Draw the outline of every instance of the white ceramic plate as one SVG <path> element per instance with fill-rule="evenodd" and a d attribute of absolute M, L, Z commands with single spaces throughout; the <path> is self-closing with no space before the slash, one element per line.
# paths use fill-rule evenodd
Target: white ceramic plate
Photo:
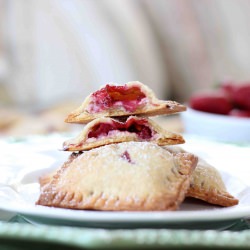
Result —
<path fill-rule="evenodd" d="M 221 173 L 229 192 L 230 192 L 240 200 L 239 205 L 228 208 L 222 208 L 192 199 L 186 200 L 182 205 L 179 211 L 163 212 L 116 212 L 82 211 L 46 207 L 34 205 L 39 195 L 39 189 L 38 178 L 43 174 L 60 165 L 68 157 L 69 153 L 58 150 L 66 138 L 58 135 L 54 135 L 47 137 L 36 137 L 26 138 L 22 141 L 13 142 L 4 140 L 0 141 L 1 159 L 0 192 L 0 208 L 2 211 L 21 214 L 25 216 L 28 220 L 34 223 L 39 223 L 72 225 L 94 227 L 121 228 L 140 227 L 192 228 L 224 228 L 232 224 L 237 219 L 250 217 L 250 187 L 249 182 L 250 176 L 249 172 L 250 152 L 250 147 L 241 147 L 201 140 L 198 138 L 191 138 L 185 137 L 187 142 L 183 147 L 188 150 L 199 155 L 217 168 Z"/>

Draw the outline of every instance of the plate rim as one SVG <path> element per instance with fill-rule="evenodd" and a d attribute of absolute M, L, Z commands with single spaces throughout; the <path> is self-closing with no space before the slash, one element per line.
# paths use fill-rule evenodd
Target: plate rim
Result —
<path fill-rule="evenodd" d="M 31 206 L 11 207 L 8 204 L 4 205 L 0 204 L 0 210 L 19 214 L 30 217 L 30 216 L 45 219 L 78 222 L 83 222 L 120 223 L 177 223 L 182 222 L 189 223 L 214 221 L 212 222 L 247 218 L 250 218 L 250 205 L 244 205 L 240 207 L 235 206 L 231 207 L 220 207 L 210 210 L 178 211 L 140 211 L 136 212 L 130 211 L 106 211 L 78 210 L 50 207 L 45 207 L 38 205 Z"/>

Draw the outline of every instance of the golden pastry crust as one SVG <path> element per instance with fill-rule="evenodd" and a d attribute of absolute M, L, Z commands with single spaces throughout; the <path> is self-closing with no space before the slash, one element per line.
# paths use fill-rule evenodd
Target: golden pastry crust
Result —
<path fill-rule="evenodd" d="M 191 183 L 186 195 L 187 197 L 191 197 L 203 200 L 209 203 L 222 206 L 232 206 L 238 204 L 239 200 L 237 199 L 228 192 L 221 176 L 217 169 L 212 166 L 205 161 L 199 157 L 198 163 L 191 177 Z M 181 152 L 185 152 L 181 147 L 169 146 L 165 147 L 168 151 L 174 154 Z"/>
<path fill-rule="evenodd" d="M 112 106 L 103 110 L 94 111 L 90 110 L 91 101 L 93 96 L 96 92 L 89 95 L 84 101 L 81 106 L 74 111 L 69 114 L 65 121 L 69 123 L 87 123 L 97 118 L 104 117 L 115 117 L 135 115 L 140 116 L 144 116 L 148 117 L 149 116 L 166 115 L 184 111 L 186 110 L 186 107 L 174 101 L 165 101 L 157 99 L 155 95 L 152 90 L 145 85 L 137 81 L 129 82 L 122 86 L 126 86 L 128 88 L 137 88 L 146 96 L 139 102 L 139 106 L 134 110 L 126 110 L 122 105 L 118 105 Z M 109 86 L 118 86 L 113 84 L 109 84 Z M 99 106 L 95 104 L 95 110 Z M 105 88 L 100 89 L 99 91 Z"/>
<path fill-rule="evenodd" d="M 176 210 L 184 198 L 187 190 L 190 185 L 190 176 L 197 163 L 197 159 L 194 155 L 187 153 L 181 153 L 174 156 L 155 144 L 147 142 L 124 142 L 126 143 L 113 144 L 94 149 L 81 154 L 68 164 L 64 164 L 62 168 L 55 174 L 49 184 L 43 187 L 37 204 L 47 206 L 76 209 L 89 209 L 100 210 L 123 211 L 144 211 L 167 210 Z"/>
<path fill-rule="evenodd" d="M 167 131 L 163 129 L 156 123 L 150 119 L 131 116 L 127 120 L 123 122 L 110 118 L 102 118 L 96 119 L 86 125 L 81 133 L 75 138 L 68 140 L 63 143 L 63 150 L 70 151 L 82 151 L 87 150 L 106 145 L 114 143 L 118 143 L 132 141 L 146 141 L 153 142 L 161 146 L 165 145 L 169 145 L 180 144 L 185 142 L 182 136 L 179 134 Z"/>

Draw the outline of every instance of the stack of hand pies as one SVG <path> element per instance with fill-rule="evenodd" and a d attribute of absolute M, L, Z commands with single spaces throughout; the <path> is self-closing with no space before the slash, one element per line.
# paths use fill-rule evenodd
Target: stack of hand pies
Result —
<path fill-rule="evenodd" d="M 222 206 L 230 206 L 238 204 L 238 200 L 228 193 L 219 172 L 211 166 L 191 153 L 186 152 L 182 149 L 172 145 L 181 144 L 185 142 L 181 135 L 165 130 L 148 117 L 159 115 L 167 115 L 185 111 L 186 107 L 174 101 L 165 101 L 157 99 L 154 93 L 146 86 L 139 82 L 130 82 L 124 85 L 109 84 L 89 95 L 78 109 L 69 114 L 65 121 L 71 123 L 79 123 L 86 124 L 79 136 L 63 143 L 64 150 L 73 152 L 65 163 L 55 171 L 40 178 L 41 191 L 40 196 L 36 204 L 47 206 L 75 209 L 84 209 L 118 211 L 143 211 L 176 210 L 183 201 L 185 197 L 189 196 Z"/>

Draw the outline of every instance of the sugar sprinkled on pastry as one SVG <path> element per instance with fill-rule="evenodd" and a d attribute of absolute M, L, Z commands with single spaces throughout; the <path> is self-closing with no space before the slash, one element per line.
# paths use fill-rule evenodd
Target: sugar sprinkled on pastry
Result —
<path fill-rule="evenodd" d="M 191 183 L 186 195 L 187 197 L 191 197 L 203 200 L 209 203 L 218 205 L 223 206 L 230 206 L 237 205 L 239 201 L 227 191 L 226 187 L 220 174 L 218 170 L 199 157 L 197 165 L 191 177 Z M 174 154 L 186 152 L 181 147 L 171 146 L 167 146 L 166 149 Z"/>
<path fill-rule="evenodd" d="M 159 145 L 167 145 L 180 144 L 185 142 L 182 136 L 176 133 L 170 132 L 163 129 L 156 123 L 150 119 L 140 117 L 130 116 L 127 120 L 123 121 L 119 121 L 111 118 L 98 118 L 91 122 L 86 125 L 81 133 L 75 138 L 68 140 L 63 143 L 63 149 L 69 151 L 79 151 L 88 150 L 93 148 L 102 146 L 114 143 L 126 142 L 131 141 L 146 141 L 153 142 Z"/>
<path fill-rule="evenodd" d="M 104 117 L 115 117 L 135 115 L 146 116 L 150 116 L 170 114 L 187 110 L 185 106 L 173 101 L 165 101 L 157 99 L 155 95 L 152 90 L 145 85 L 137 81 L 133 81 L 123 85 L 119 85 L 112 83 L 108 84 L 95 92 L 89 95 L 84 101 L 81 106 L 74 111 L 69 114 L 65 121 L 71 123 L 87 123 L 97 118 Z"/>
<path fill-rule="evenodd" d="M 183 200 L 190 185 L 190 176 L 197 163 L 197 159 L 194 155 L 187 153 L 181 153 L 174 155 L 154 143 L 144 142 L 123 142 L 125 143 L 113 144 L 90 150 L 83 153 L 72 159 L 59 170 L 57 172 L 49 183 L 43 187 L 37 204 L 47 206 L 76 209 L 110 210 L 111 211 L 143 211 L 166 210 L 174 210 L 178 209 L 179 205 Z"/>

